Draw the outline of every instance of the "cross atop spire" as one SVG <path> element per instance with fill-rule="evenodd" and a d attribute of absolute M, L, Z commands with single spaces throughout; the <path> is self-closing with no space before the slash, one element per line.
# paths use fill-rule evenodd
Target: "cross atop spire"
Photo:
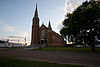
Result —
<path fill-rule="evenodd" d="M 37 8 L 37 4 L 36 2 L 36 7 L 34 17 L 38 17 L 38 12 Z"/>
<path fill-rule="evenodd" d="M 51 29 L 50 19 L 49 22 L 48 28 Z"/>

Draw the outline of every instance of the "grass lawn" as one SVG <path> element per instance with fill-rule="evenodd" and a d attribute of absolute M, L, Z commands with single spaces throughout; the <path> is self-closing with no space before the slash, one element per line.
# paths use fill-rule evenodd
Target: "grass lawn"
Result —
<path fill-rule="evenodd" d="M 70 48 L 66 47 L 45 47 L 40 50 L 48 51 L 71 51 L 75 52 L 73 51 L 78 52 L 86 52 L 84 51 L 88 52 L 89 51 L 90 53 L 91 49 L 92 48 L 81 48 L 69 47 Z M 96 51 L 100 51 L 100 48 L 96 48 Z M 33 49 L 35 50 L 39 50 L 40 49 Z"/>
<path fill-rule="evenodd" d="M 26 60 L 20 59 L 10 58 L 4 57 L 0 57 L 0 67 L 85 67 L 83 66 L 75 65 L 63 64 L 59 64 L 46 62 L 39 62 Z"/>

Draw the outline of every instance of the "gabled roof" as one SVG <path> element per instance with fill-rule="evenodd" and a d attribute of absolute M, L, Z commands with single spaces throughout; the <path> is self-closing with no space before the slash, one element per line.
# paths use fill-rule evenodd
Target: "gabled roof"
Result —
<path fill-rule="evenodd" d="M 44 27 L 44 28 L 48 29 L 43 23 L 40 28 L 40 29 Z"/>

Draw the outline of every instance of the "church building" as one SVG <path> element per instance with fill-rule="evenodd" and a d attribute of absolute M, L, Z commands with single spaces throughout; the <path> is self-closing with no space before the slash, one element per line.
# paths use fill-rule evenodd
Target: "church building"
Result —
<path fill-rule="evenodd" d="M 64 39 L 57 33 L 53 31 L 49 20 L 48 27 L 46 27 L 43 23 L 40 27 L 39 24 L 39 20 L 40 20 L 38 16 L 37 4 L 36 3 L 36 7 L 34 16 L 32 20 L 32 28 L 31 41 L 31 46 L 33 47 L 37 45 L 42 45 L 55 46 L 63 46 L 64 44 Z"/>

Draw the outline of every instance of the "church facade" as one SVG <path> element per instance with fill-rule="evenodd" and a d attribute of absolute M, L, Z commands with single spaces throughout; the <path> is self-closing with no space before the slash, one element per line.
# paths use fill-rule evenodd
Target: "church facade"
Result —
<path fill-rule="evenodd" d="M 35 13 L 33 18 L 32 21 L 32 28 L 31 41 L 31 46 L 33 46 L 33 47 L 37 45 L 45 45 L 43 44 L 50 46 L 63 46 L 64 44 L 64 39 L 57 33 L 53 31 L 49 20 L 49 23 L 47 28 L 43 23 L 40 27 L 39 24 L 39 19 L 38 15 L 37 4 L 36 6 Z"/>

